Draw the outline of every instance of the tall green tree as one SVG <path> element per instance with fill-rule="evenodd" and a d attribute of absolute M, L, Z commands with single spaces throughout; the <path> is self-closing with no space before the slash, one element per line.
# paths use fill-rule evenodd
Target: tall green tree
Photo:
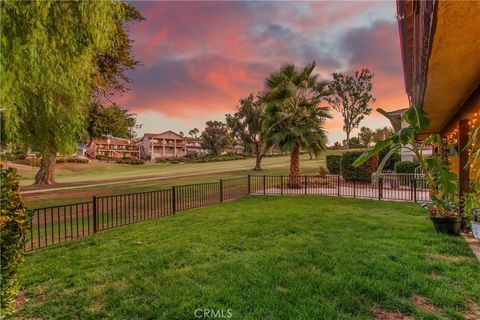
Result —
<path fill-rule="evenodd" d="M 375 101 L 375 99 L 371 93 L 373 86 L 372 80 L 374 75 L 367 69 L 365 68 L 360 71 L 356 71 L 353 76 L 347 75 L 340 73 L 333 73 L 333 80 L 329 83 L 329 88 L 333 94 L 327 100 L 332 108 L 337 111 L 340 112 L 343 118 L 343 128 L 346 134 L 346 139 L 347 143 L 346 148 L 350 149 L 350 135 L 353 129 L 357 128 L 366 115 L 370 114 L 372 110 L 369 105 L 370 103 Z"/>
<path fill-rule="evenodd" d="M 360 143 L 363 147 L 367 147 L 367 149 L 372 142 L 373 135 L 373 131 L 370 128 L 366 127 L 362 127 L 360 128 L 359 137 Z"/>
<path fill-rule="evenodd" d="M 202 140 L 202 147 L 210 151 L 214 155 L 218 155 L 222 153 L 227 147 L 231 145 L 231 138 L 226 124 L 220 121 L 206 121 L 206 127 L 201 136 Z"/>
<path fill-rule="evenodd" d="M 68 154 L 75 150 L 76 143 L 85 131 L 85 124 L 93 92 L 100 91 L 106 88 L 99 79 L 99 59 L 103 59 L 118 43 L 118 29 L 129 17 L 124 3 L 110 1 L 66 1 L 62 2 L 50 1 L 7 1 L 0 6 L 1 16 L 1 44 L 0 57 L 2 89 L 0 93 L 0 102 L 2 106 L 2 136 L 9 141 L 21 141 L 40 153 L 42 157 L 41 164 L 35 178 L 35 184 L 54 184 L 54 166 L 57 153 Z"/>
<path fill-rule="evenodd" d="M 191 130 L 187 133 L 192 137 L 190 138 L 194 138 L 197 139 L 198 137 L 198 135 L 200 132 L 198 128 L 195 128 Z"/>
<path fill-rule="evenodd" d="M 290 153 L 290 169 L 288 186 L 293 187 L 299 187 L 301 182 L 299 180 L 300 170 L 299 157 L 301 148 L 318 155 L 326 149 L 327 138 L 324 123 L 326 119 L 331 117 L 327 107 L 320 107 L 321 100 L 328 95 L 327 83 L 319 80 L 318 75 L 314 71 L 316 63 L 312 62 L 303 68 L 298 68 L 293 64 L 286 64 L 269 76 L 266 80 L 267 91 L 262 100 L 266 103 L 265 115 L 266 147 L 276 146 L 282 151 Z"/>
<path fill-rule="evenodd" d="M 256 98 L 252 93 L 249 96 L 241 99 L 240 100 L 235 113 L 226 115 L 226 121 L 228 126 L 233 134 L 235 139 L 241 141 L 247 148 L 251 149 L 256 158 L 255 166 L 252 170 L 261 171 L 261 162 L 268 150 L 265 146 L 265 135 L 264 122 L 265 118 L 264 113 L 264 105 L 257 96 Z"/>
<path fill-rule="evenodd" d="M 133 113 L 129 113 L 127 109 L 121 107 L 115 104 L 105 107 L 100 105 L 90 104 L 91 110 L 89 110 L 87 121 L 87 128 L 88 138 L 91 142 L 93 139 L 108 135 L 121 138 L 132 139 L 135 135 L 135 129 L 140 127 L 136 122 L 136 115 Z"/>

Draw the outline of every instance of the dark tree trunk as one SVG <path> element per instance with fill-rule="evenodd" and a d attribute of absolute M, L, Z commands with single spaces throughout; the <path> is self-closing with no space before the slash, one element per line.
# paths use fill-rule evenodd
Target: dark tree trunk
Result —
<path fill-rule="evenodd" d="M 312 160 L 313 158 L 313 157 L 311 152 L 307 153 L 309 154 L 309 159 Z"/>
<path fill-rule="evenodd" d="M 257 153 L 256 158 L 256 160 L 254 169 L 252 170 L 257 171 L 262 171 L 261 164 L 262 158 L 263 160 L 263 155 L 258 155 Z"/>
<path fill-rule="evenodd" d="M 350 143 L 349 139 L 350 135 L 350 131 L 348 129 L 346 132 L 346 148 L 348 151 L 350 147 Z"/>
<path fill-rule="evenodd" d="M 51 184 L 55 184 L 54 174 L 56 158 L 56 153 L 52 151 L 47 151 L 42 157 L 39 170 L 36 175 L 34 184 L 38 185 Z"/>
<path fill-rule="evenodd" d="M 300 174 L 299 160 L 300 150 L 298 145 L 295 145 L 292 150 L 291 152 L 290 161 L 290 169 L 289 176 L 288 187 L 293 188 L 302 188 Z"/>

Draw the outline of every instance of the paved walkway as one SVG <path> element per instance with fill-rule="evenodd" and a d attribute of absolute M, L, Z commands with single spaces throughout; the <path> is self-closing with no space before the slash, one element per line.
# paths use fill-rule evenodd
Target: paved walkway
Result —
<path fill-rule="evenodd" d="M 475 255 L 480 262 L 480 241 L 475 239 L 472 234 L 463 234 L 463 236 L 465 240 L 469 245 Z"/>

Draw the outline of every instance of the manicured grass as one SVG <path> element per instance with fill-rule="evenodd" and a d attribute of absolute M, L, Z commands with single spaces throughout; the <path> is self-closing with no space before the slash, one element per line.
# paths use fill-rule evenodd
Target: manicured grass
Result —
<path fill-rule="evenodd" d="M 207 169 L 201 167 L 206 164 L 168 164 L 172 171 L 159 171 L 159 174 L 167 178 L 163 180 L 154 180 L 143 182 L 131 182 L 132 178 L 126 180 L 125 183 L 92 187 L 88 187 L 47 192 L 35 194 L 25 194 L 23 197 L 28 206 L 37 208 L 86 201 L 91 201 L 93 195 L 99 196 L 126 193 L 151 191 L 165 188 L 169 188 L 173 185 L 192 184 L 217 181 L 220 179 L 228 179 L 242 177 L 249 175 L 264 175 L 288 175 L 289 157 L 277 157 L 275 158 L 268 158 L 263 166 L 264 170 L 260 172 L 252 171 L 250 167 L 252 163 L 249 163 L 248 169 L 242 169 L 245 164 L 240 164 L 237 162 L 246 160 L 228 161 L 230 165 L 229 169 L 220 173 L 208 173 Z M 301 164 L 302 174 L 317 174 L 323 162 L 324 158 L 314 159 L 310 160 L 308 155 L 303 155 Z M 189 166 L 196 170 L 191 172 L 198 175 L 187 177 L 179 177 L 177 171 L 178 166 Z M 117 172 L 117 179 L 124 178 L 123 174 Z M 223 167 L 223 163 L 218 162 L 220 171 Z M 247 159 L 251 162 L 255 160 Z"/>
<path fill-rule="evenodd" d="M 19 316 L 24 318 L 63 319 L 195 319 L 194 312 L 197 308 L 231 310 L 233 319 L 371 319 L 373 307 L 395 310 L 418 319 L 443 319 L 438 315 L 423 311 L 412 303 L 413 296 L 424 297 L 444 314 L 444 318 L 460 319 L 467 302 L 480 304 L 480 265 L 462 238 L 436 234 L 424 211 L 418 205 L 331 197 L 249 197 L 240 200 L 195 210 L 186 211 L 173 216 L 100 233 L 93 237 L 50 248 L 28 255 L 20 274 L 20 283 L 28 300 L 20 307 Z"/>

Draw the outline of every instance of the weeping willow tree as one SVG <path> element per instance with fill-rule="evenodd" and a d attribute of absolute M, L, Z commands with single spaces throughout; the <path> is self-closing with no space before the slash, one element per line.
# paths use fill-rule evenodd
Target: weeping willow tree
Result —
<path fill-rule="evenodd" d="M 1 31 L 0 69 L 1 89 L 0 93 L 2 144 L 19 141 L 41 154 L 41 164 L 35 178 L 35 184 L 54 184 L 54 165 L 57 154 L 69 154 L 74 151 L 79 137 L 84 131 L 84 127 L 95 79 L 94 75 L 98 72 L 96 63 L 99 52 L 108 52 L 115 45 L 119 22 L 124 21 L 126 15 L 124 6 L 121 2 L 99 1 L 7 1 L 0 5 Z"/>

